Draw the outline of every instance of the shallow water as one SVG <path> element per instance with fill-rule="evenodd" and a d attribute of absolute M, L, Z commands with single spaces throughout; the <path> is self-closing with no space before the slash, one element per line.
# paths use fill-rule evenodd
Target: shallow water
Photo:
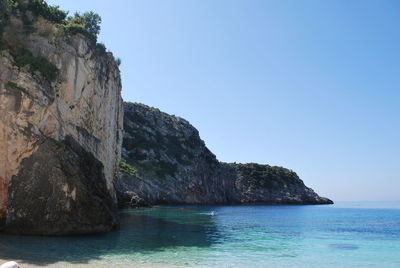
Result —
<path fill-rule="evenodd" d="M 122 225 L 119 230 L 111 233 L 87 236 L 65 237 L 23 237 L 0 235 L 0 260 L 18 260 L 29 266 L 53 266 L 100 267 L 104 266 L 139 267 L 260 267 L 400 267 L 400 202 L 384 203 L 353 203 L 319 206 L 238 206 L 198 207 L 159 207 L 147 209 L 125 210 L 121 212 Z"/>

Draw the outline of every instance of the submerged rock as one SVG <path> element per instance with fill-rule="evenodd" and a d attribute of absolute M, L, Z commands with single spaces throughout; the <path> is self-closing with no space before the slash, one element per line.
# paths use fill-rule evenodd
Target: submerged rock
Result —
<path fill-rule="evenodd" d="M 131 200 L 140 200 L 140 202 L 133 202 L 133 206 L 158 204 L 251 204 L 255 203 L 274 204 L 331 204 L 331 200 L 319 196 L 311 189 L 307 187 L 295 172 L 281 167 L 276 167 L 251 163 L 247 164 L 225 163 L 218 161 L 213 153 L 209 151 L 204 142 L 200 139 L 198 131 L 187 121 L 179 117 L 170 115 L 142 104 L 130 103 L 125 103 L 123 153 L 122 171 L 119 176 L 116 188 L 120 206 L 132 206 Z"/>

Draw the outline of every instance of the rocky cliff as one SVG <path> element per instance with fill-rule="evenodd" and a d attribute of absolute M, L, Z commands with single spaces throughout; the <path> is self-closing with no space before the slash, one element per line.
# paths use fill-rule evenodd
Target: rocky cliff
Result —
<path fill-rule="evenodd" d="M 78 31 L 66 31 L 64 21 L 55 15 L 61 15 L 45 5 L 31 7 L 32 1 L 9 1 L 14 5 L 8 14 L 0 14 L 1 49 L 0 56 L 0 228 L 11 233 L 40 234 L 50 234 L 54 235 L 87 233 L 111 230 L 117 224 L 116 199 L 114 184 L 117 173 L 122 140 L 123 105 L 120 93 L 121 87 L 119 68 L 113 57 L 94 41 Z"/>
<path fill-rule="evenodd" d="M 328 204 L 333 202 L 329 199 L 318 196 L 313 190 L 307 187 L 295 172 L 284 168 L 252 163 L 248 164 L 224 163 L 218 161 L 213 153 L 209 151 L 201 139 L 197 130 L 187 121 L 179 117 L 169 115 L 158 110 L 141 104 L 131 103 L 124 103 L 124 133 L 121 168 L 121 172 L 116 187 L 120 205 L 124 207 L 129 206 L 133 207 L 137 206 L 159 204 L 249 204 L 253 203 L 276 204 Z"/>

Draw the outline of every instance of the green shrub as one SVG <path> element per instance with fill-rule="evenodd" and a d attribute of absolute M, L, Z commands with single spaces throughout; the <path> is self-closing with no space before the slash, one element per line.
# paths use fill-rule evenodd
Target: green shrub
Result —
<path fill-rule="evenodd" d="M 93 12 L 86 12 L 82 14 L 76 12 L 73 16 L 67 17 L 68 12 L 60 10 L 58 6 L 53 6 L 49 5 L 43 0 L 29 0 L 25 2 L 16 0 L 0 0 L 0 33 L 6 24 L 9 16 L 14 10 L 18 10 L 22 11 L 22 18 L 24 25 L 26 31 L 33 31 L 32 22 L 24 14 L 25 11 L 31 11 L 36 16 L 40 16 L 61 28 L 61 29 L 67 36 L 79 33 L 83 34 L 95 44 L 96 44 L 98 35 L 100 31 L 101 16 Z"/>
<path fill-rule="evenodd" d="M 26 94 L 26 95 L 30 95 L 30 94 L 25 88 L 18 86 L 16 83 L 9 81 L 6 84 L 6 88 L 17 90 L 22 92 Z"/>
<path fill-rule="evenodd" d="M 68 12 L 67 12 L 60 10 L 58 6 L 51 6 L 47 4 L 44 0 L 29 0 L 28 4 L 26 8 L 26 9 L 31 11 L 36 15 L 42 16 L 44 18 L 52 22 L 59 24 L 64 22 L 67 16 Z"/>
<path fill-rule="evenodd" d="M 250 191 L 254 189 L 261 188 L 279 188 L 295 184 L 304 184 L 299 178 L 297 174 L 293 171 L 285 168 L 276 166 L 262 165 L 254 163 L 250 163 L 248 164 L 233 164 L 236 168 L 241 176 L 239 183 L 244 186 Z"/>
<path fill-rule="evenodd" d="M 69 17 L 66 22 L 64 28 L 68 33 L 73 34 L 79 33 L 83 34 L 93 41 L 97 43 L 97 37 L 100 31 L 101 17 L 97 13 L 91 12 L 86 12 L 82 14 L 76 12 L 73 17 Z"/>
<path fill-rule="evenodd" d="M 58 6 L 51 6 L 47 4 L 44 0 L 29 0 L 25 2 L 16 0 L 0 0 L 0 34 L 4 27 L 7 23 L 8 18 L 12 12 L 17 9 L 21 11 L 31 11 L 35 16 L 40 16 L 49 21 L 56 24 L 60 24 L 64 23 L 67 16 L 67 12 L 60 10 Z M 25 25 L 25 29 L 31 31 L 32 29 L 32 22 L 28 20 L 26 16 L 22 14 L 22 19 Z"/>
<path fill-rule="evenodd" d="M 13 9 L 16 5 L 16 3 L 12 0 L 0 0 L 0 35 L 2 34 L 4 26 L 8 23 L 7 22 L 9 15 Z M 2 41 L 0 38 L 0 49 L 2 46 Z"/>
<path fill-rule="evenodd" d="M 123 158 L 122 158 L 119 165 L 120 167 L 120 171 L 129 175 L 133 176 L 137 176 L 137 169 L 135 168 L 131 165 Z"/>
<path fill-rule="evenodd" d="M 98 54 L 102 55 L 106 53 L 106 48 L 104 44 L 102 43 L 97 43 L 95 48 L 95 52 Z"/>
<path fill-rule="evenodd" d="M 79 33 L 85 35 L 86 35 L 86 30 L 82 24 L 74 23 L 71 22 L 61 26 L 62 28 L 62 29 L 66 35 L 74 35 Z"/>

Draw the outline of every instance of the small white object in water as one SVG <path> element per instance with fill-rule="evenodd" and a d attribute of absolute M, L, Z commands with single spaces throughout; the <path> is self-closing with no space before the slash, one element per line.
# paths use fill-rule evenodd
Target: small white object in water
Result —
<path fill-rule="evenodd" d="M 210 214 L 211 216 L 215 216 L 216 214 L 213 210 Z"/>
<path fill-rule="evenodd" d="M 0 268 L 20 268 L 20 267 L 16 262 L 12 261 L 8 262 L 7 262 L 1 265 Z"/>

